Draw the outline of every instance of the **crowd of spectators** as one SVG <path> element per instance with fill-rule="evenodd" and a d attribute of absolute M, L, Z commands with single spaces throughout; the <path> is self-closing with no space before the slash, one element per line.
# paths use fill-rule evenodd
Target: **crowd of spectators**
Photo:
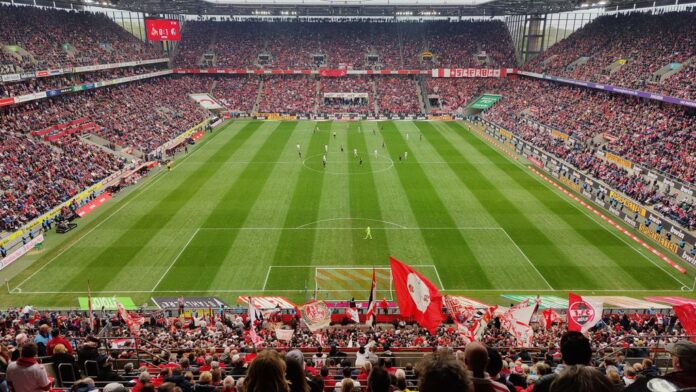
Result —
<path fill-rule="evenodd" d="M 204 119 L 207 115 L 187 94 L 210 91 L 211 80 L 191 77 L 171 77 L 120 85 L 30 102 L 3 108 L 0 112 L 0 177 L 2 193 L 0 197 L 0 230 L 13 230 L 123 167 L 124 161 L 101 149 L 80 140 L 80 133 L 61 138 L 51 145 L 31 136 L 30 132 L 84 118 L 96 122 L 96 127 L 88 131 L 109 141 L 111 147 L 119 146 L 131 152 L 135 149 L 147 154 Z"/>
<path fill-rule="evenodd" d="M 58 149 L 33 139 L 26 135 L 16 131 L 3 130 L 0 134 L 0 190 L 0 230 L 13 230 L 53 208 L 57 205 L 121 168 L 125 163 L 121 160 L 93 146 L 82 143 L 73 135 L 61 140 Z"/>
<path fill-rule="evenodd" d="M 233 76 L 229 77 L 224 77 L 216 78 L 213 93 L 216 98 L 228 109 L 235 112 L 251 113 L 258 94 L 259 82 L 259 78 L 255 76 Z"/>
<path fill-rule="evenodd" d="M 416 81 L 408 77 L 390 76 L 382 76 L 375 79 L 378 97 L 377 97 L 380 113 L 386 115 L 415 114 L 422 112 L 418 97 Z"/>
<path fill-rule="evenodd" d="M 261 67 L 278 69 L 332 67 L 351 67 L 355 69 L 389 68 L 394 69 L 409 68 L 418 69 L 436 67 L 509 67 L 515 65 L 512 41 L 505 25 L 501 21 L 421 22 L 332 22 L 318 20 L 306 22 L 224 21 L 203 21 L 187 22 L 176 60 L 178 66 L 198 66 L 205 53 L 214 54 L 214 65 L 218 67 Z M 430 52 L 433 56 L 424 58 L 424 52 Z"/>
<path fill-rule="evenodd" d="M 271 76 L 263 79 L 262 95 L 257 112 L 266 113 L 303 114 L 314 113 L 318 103 L 317 92 L 317 80 L 313 78 L 302 76 Z"/>
<path fill-rule="evenodd" d="M 312 333 L 293 319 L 286 326 L 271 318 L 252 325 L 244 313 L 217 313 L 213 316 L 188 318 L 166 317 L 163 311 L 143 314 L 140 335 L 141 356 L 138 364 L 131 336 L 117 315 L 104 312 L 96 313 L 96 328 L 105 328 L 110 340 L 94 339 L 87 316 L 79 313 L 38 312 L 27 307 L 2 314 L 0 346 L 0 370 L 7 370 L 9 383 L 20 378 L 12 364 L 25 358 L 40 358 L 43 364 L 71 364 L 78 378 L 88 372 L 84 361 L 95 360 L 98 368 L 90 380 L 78 380 L 77 385 L 99 383 L 110 391 L 112 381 L 138 392 L 164 388 L 170 382 L 184 391 L 366 391 L 376 392 L 385 391 L 538 391 L 643 391 L 649 379 L 662 378 L 680 387 L 696 386 L 696 345 L 684 341 L 684 332 L 675 316 L 663 314 L 608 314 L 586 334 L 567 332 L 562 324 L 545 329 L 535 324 L 534 344 L 530 347 L 518 347 L 510 334 L 501 329 L 499 319 L 491 320 L 480 342 L 469 343 L 459 335 L 454 325 L 444 324 L 431 335 L 426 329 L 400 321 L 371 328 L 354 325 L 338 325 Z M 559 388 L 557 383 L 568 382 L 567 377 L 580 377 L 578 371 L 594 381 L 578 389 Z M 672 356 L 669 372 L 657 366 L 657 350 L 666 349 Z M 278 340 L 275 330 L 280 327 L 294 329 L 291 341 Z M 256 328 L 262 341 L 253 345 L 250 328 Z M 37 376 L 42 385 L 46 386 L 47 380 Z M 125 365 L 115 366 L 118 361 L 131 362 Z"/>
<path fill-rule="evenodd" d="M 35 78 L 23 81 L 2 83 L 0 81 L 0 98 L 18 96 L 51 90 L 64 88 L 87 83 L 94 83 L 102 81 L 112 80 L 117 78 L 133 76 L 162 70 L 166 64 L 161 64 L 157 65 L 148 65 L 118 68 L 93 72 L 66 74 L 58 76 Z"/>
<path fill-rule="evenodd" d="M 365 77 L 345 77 L 341 78 L 320 78 L 320 101 L 319 112 L 327 114 L 342 113 L 357 113 L 366 115 L 374 112 L 374 88 L 373 79 Z M 367 94 L 367 99 L 351 100 L 344 100 L 338 99 L 336 100 L 328 99 L 323 95 L 328 93 L 358 93 Z"/>
<path fill-rule="evenodd" d="M 23 72 L 55 68 L 112 63 L 164 57 L 154 44 L 149 45 L 144 43 L 115 23 L 104 14 L 41 8 L 25 6 L 13 6 L 2 4 L 0 10 L 0 64 L 14 65 L 15 72 Z"/>
<path fill-rule="evenodd" d="M 657 210 L 688 228 L 696 228 L 696 203 L 675 193 L 664 192 L 652 181 L 640 176 L 629 175 L 625 169 L 596 157 L 595 152 L 599 149 L 610 151 L 640 165 L 677 177 L 688 184 L 694 184 L 696 179 L 696 158 L 693 153 L 696 149 L 696 115 L 678 106 L 657 104 L 651 101 L 525 78 L 512 79 L 501 88 L 503 99 L 486 113 L 486 117 L 527 140 L 605 181 L 611 186 L 648 205 L 654 205 Z M 575 145 L 536 128 L 529 120 L 563 132 L 578 141 Z"/>
<path fill-rule="evenodd" d="M 648 90 L 683 98 L 695 99 L 693 92 L 693 64 L 696 53 L 694 38 L 696 34 L 696 12 L 685 12 L 649 13 L 637 12 L 632 14 L 600 16 L 526 64 L 524 69 L 577 79 L 605 83 L 644 90 Z M 692 63 L 684 70 L 668 78 L 661 84 L 649 84 L 651 75 L 665 66 L 675 63 L 683 63 L 691 59 Z M 611 72 L 607 68 L 617 61 L 625 61 L 624 65 Z M 575 66 L 570 66 L 581 57 L 589 57 L 586 63 Z"/>

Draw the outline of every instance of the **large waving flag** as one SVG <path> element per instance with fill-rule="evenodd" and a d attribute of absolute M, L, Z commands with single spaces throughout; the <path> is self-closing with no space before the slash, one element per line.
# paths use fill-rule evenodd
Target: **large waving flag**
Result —
<path fill-rule="evenodd" d="M 98 331 L 95 331 L 96 326 L 93 309 L 91 292 L 89 279 L 87 282 L 87 293 L 88 305 L 89 321 L 90 329 L 91 333 L 95 333 Z"/>
<path fill-rule="evenodd" d="M 673 309 L 678 319 L 687 335 L 691 336 L 690 341 L 696 341 L 696 307 L 692 304 L 682 304 L 673 306 Z"/>
<path fill-rule="evenodd" d="M 505 329 L 514 336 L 519 347 L 530 347 L 533 339 L 533 330 L 530 325 L 532 317 L 538 306 L 538 301 L 533 302 L 528 299 L 504 311 L 500 316 L 501 324 L 501 328 Z"/>
<path fill-rule="evenodd" d="M 603 309 L 603 305 L 601 302 L 582 297 L 582 296 L 569 292 L 569 302 L 567 316 L 567 325 L 569 331 L 579 331 L 584 333 L 597 324 L 601 319 Z"/>
<path fill-rule="evenodd" d="M 376 323 L 376 308 L 377 310 L 376 301 L 377 289 L 376 282 L 376 278 L 375 269 L 373 268 L 372 278 L 371 289 L 369 297 L 366 318 L 366 324 L 373 328 Z"/>
<path fill-rule="evenodd" d="M 542 311 L 542 317 L 540 321 L 545 330 L 550 330 L 554 322 L 562 323 L 563 321 L 562 317 L 556 312 L 553 309 L 549 308 Z"/>
<path fill-rule="evenodd" d="M 431 333 L 435 333 L 436 328 L 441 324 L 443 319 L 442 312 L 443 300 L 439 291 L 435 285 L 418 272 L 408 265 L 404 264 L 390 256 L 390 263 L 393 281 L 396 294 L 401 315 L 405 317 L 413 317 L 418 324 L 429 330 Z"/>
<path fill-rule="evenodd" d="M 263 343 L 263 338 L 258 335 L 256 331 L 256 321 L 260 320 L 260 316 L 255 306 L 253 297 L 249 297 L 248 302 L 248 317 L 250 321 L 250 326 L 249 335 L 252 342 L 255 347 L 260 347 Z"/>

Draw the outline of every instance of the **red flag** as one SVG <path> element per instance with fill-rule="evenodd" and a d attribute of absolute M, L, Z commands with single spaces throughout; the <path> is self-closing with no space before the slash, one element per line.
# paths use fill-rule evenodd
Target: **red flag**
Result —
<path fill-rule="evenodd" d="M 597 324 L 601 319 L 603 308 L 602 302 L 591 300 L 575 294 L 569 291 L 569 302 L 567 318 L 568 318 L 567 325 L 569 331 L 579 331 L 584 333 Z"/>
<path fill-rule="evenodd" d="M 692 336 L 691 340 L 694 340 L 693 336 L 696 336 L 696 307 L 692 304 L 682 304 L 673 306 L 673 309 L 677 316 L 687 335 Z"/>
<path fill-rule="evenodd" d="M 549 330 L 554 322 L 557 322 L 562 323 L 563 321 L 560 315 L 554 311 L 555 310 L 549 308 L 542 311 L 542 316 L 543 316 L 541 320 L 544 328 L 547 330 Z"/>
<path fill-rule="evenodd" d="M 366 317 L 366 324 L 373 328 L 376 323 L 376 297 L 377 293 L 376 286 L 376 277 L 375 270 L 373 267 L 372 281 L 371 286 L 370 297 L 369 295 L 368 305 Z"/>
<path fill-rule="evenodd" d="M 392 257 L 390 257 L 390 262 L 393 281 L 396 294 L 401 315 L 407 317 L 413 317 L 419 324 L 434 334 L 435 330 L 441 323 L 443 319 L 442 312 L 443 300 L 441 295 L 436 286 L 419 273 L 409 266 L 400 262 Z"/>

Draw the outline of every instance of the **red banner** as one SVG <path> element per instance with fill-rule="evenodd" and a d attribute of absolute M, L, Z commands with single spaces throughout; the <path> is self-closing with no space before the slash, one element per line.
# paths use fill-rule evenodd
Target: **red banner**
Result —
<path fill-rule="evenodd" d="M 347 70 L 345 69 L 321 69 L 319 72 L 321 77 L 342 77 L 347 75 Z"/>
<path fill-rule="evenodd" d="M 0 99 L 0 106 L 2 106 L 11 105 L 15 103 L 15 99 L 13 97 L 11 98 L 4 98 Z"/>
<path fill-rule="evenodd" d="M 180 41 L 180 26 L 178 20 L 158 19 L 146 19 L 145 22 L 148 40 L 155 41 Z"/>
<path fill-rule="evenodd" d="M 81 217 L 83 217 L 93 211 L 104 203 L 112 198 L 112 194 L 105 192 L 88 203 L 76 210 L 76 214 Z"/>

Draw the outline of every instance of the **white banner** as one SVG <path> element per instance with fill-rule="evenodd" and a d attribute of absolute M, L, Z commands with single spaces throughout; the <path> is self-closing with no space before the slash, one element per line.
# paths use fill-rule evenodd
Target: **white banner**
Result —
<path fill-rule="evenodd" d="M 0 261 L 0 270 L 5 268 L 35 247 L 37 243 L 42 243 L 44 240 L 43 234 L 39 234 L 39 235 L 11 253 L 1 260 Z"/>
<path fill-rule="evenodd" d="M 351 99 L 362 98 L 367 99 L 368 97 L 368 93 L 324 93 L 324 98 L 336 98 Z"/>

